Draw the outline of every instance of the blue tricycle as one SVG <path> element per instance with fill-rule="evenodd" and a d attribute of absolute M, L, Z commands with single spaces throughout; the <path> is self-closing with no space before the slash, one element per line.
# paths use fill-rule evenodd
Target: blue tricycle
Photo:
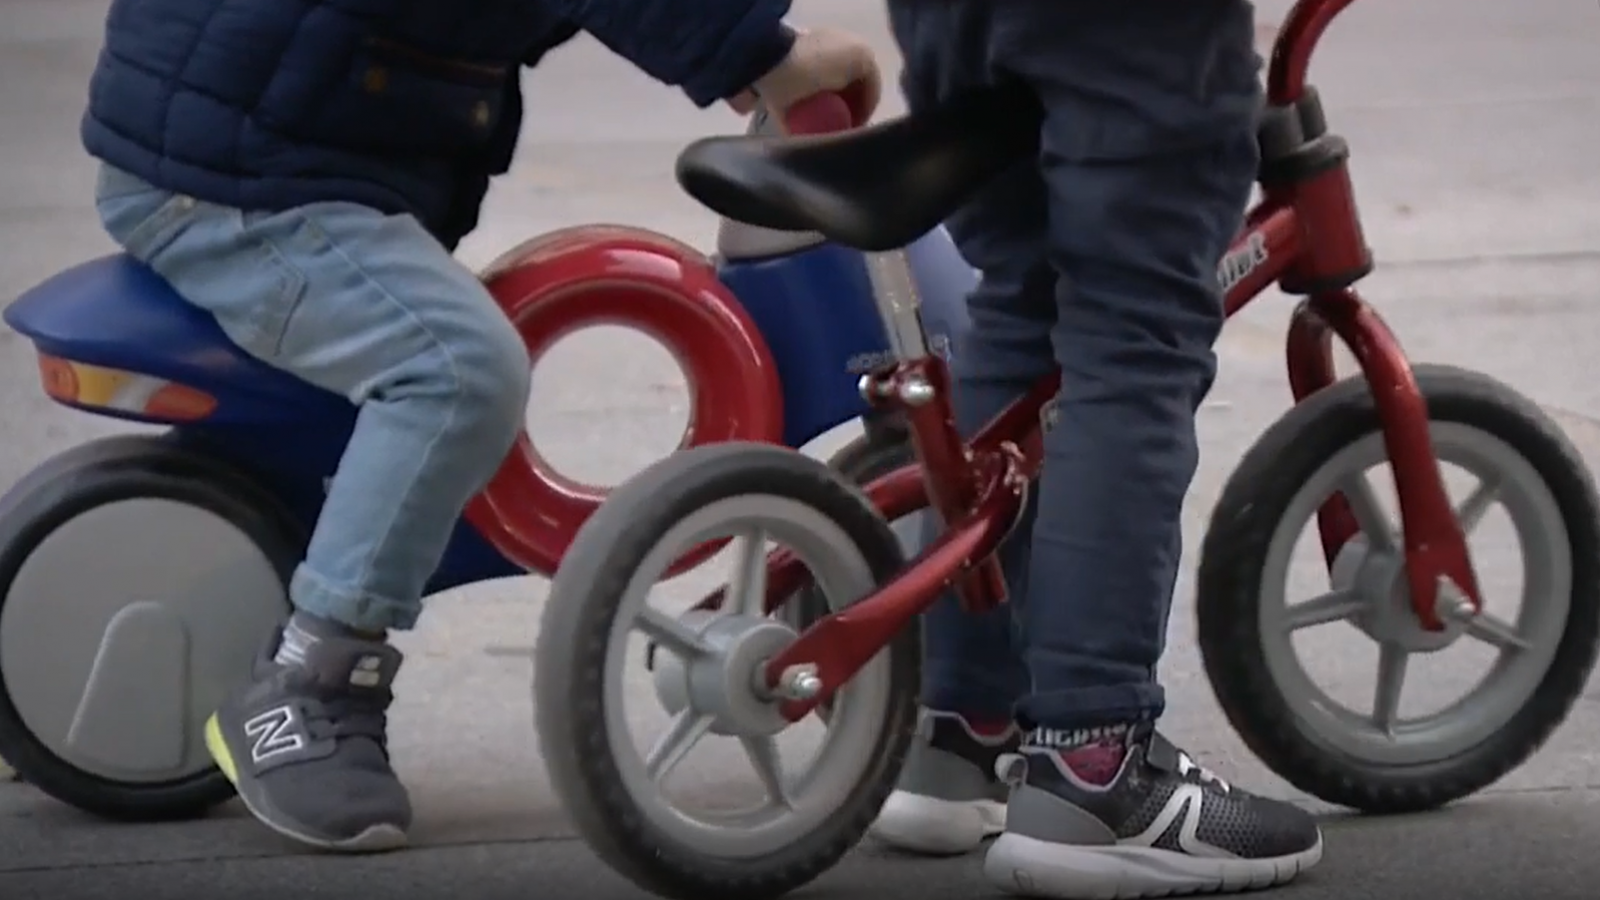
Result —
<path fill-rule="evenodd" d="M 155 273 L 125 255 L 110 255 L 67 270 L 25 293 L 5 310 L 5 322 L 37 346 L 41 383 L 51 399 L 90 414 L 167 427 L 164 433 L 113 436 L 69 449 L 40 466 L 0 498 L 0 754 L 22 779 L 61 801 L 108 818 L 142 821 L 192 817 L 233 796 L 204 749 L 201 727 L 227 689 L 245 678 L 255 655 L 288 613 L 285 584 L 302 551 L 356 417 L 351 403 L 247 356 L 229 341 L 212 318 L 184 301 Z M 865 418 L 866 431 L 833 460 L 852 476 L 870 477 L 909 460 L 903 432 L 890 416 L 872 415 L 856 381 L 886 358 L 888 347 L 866 255 L 813 234 L 778 232 L 723 219 L 713 257 L 645 229 L 601 225 L 566 229 L 526 242 L 489 265 L 481 275 L 524 336 L 533 359 L 575 330 L 600 325 L 628 326 L 661 341 L 685 370 L 693 398 L 685 445 L 750 439 L 799 447 L 849 421 Z M 525 435 L 490 485 L 465 511 L 429 593 L 511 575 L 552 573 L 573 535 L 605 494 L 554 472 Z M 964 325 L 964 296 L 976 279 L 940 229 L 907 245 L 903 253 L 934 339 L 946 350 Z M 847 128 L 849 121 L 823 115 L 811 130 Z M 707 557 L 703 553 L 681 560 L 680 571 Z"/>

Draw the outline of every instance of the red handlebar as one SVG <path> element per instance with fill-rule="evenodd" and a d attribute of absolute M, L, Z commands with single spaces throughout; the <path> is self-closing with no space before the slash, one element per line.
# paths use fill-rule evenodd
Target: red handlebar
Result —
<path fill-rule="evenodd" d="M 784 114 L 785 129 L 791 136 L 827 134 L 847 130 L 853 127 L 853 117 L 849 106 L 841 95 L 833 93 L 821 93 L 800 101 L 789 108 Z"/>
<path fill-rule="evenodd" d="M 1281 27 L 1275 40 L 1268 72 L 1268 101 L 1275 106 L 1286 106 L 1301 100 L 1312 55 L 1325 30 L 1340 13 L 1352 4 L 1355 0 L 1297 0 Z"/>
<path fill-rule="evenodd" d="M 873 111 L 868 106 L 870 101 L 865 84 L 855 84 L 839 92 L 820 93 L 797 102 L 783 113 L 785 129 L 789 135 L 817 135 L 845 131 L 865 124 Z"/>

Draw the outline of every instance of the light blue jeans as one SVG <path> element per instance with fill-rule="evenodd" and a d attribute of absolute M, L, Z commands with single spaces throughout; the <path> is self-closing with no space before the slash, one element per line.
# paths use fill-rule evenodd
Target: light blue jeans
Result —
<path fill-rule="evenodd" d="M 356 427 L 332 482 L 308 549 L 289 586 L 295 608 L 367 632 L 410 628 L 419 616 L 424 585 L 437 566 L 462 507 L 486 484 L 511 447 L 524 421 L 530 383 L 529 358 L 521 338 L 478 280 L 414 219 L 345 203 L 315 204 L 277 213 L 243 212 L 167 192 L 119 170 L 104 167 L 97 187 L 97 206 L 107 231 L 126 251 L 158 271 L 182 297 L 213 314 L 229 337 L 248 353 L 360 405 Z"/>

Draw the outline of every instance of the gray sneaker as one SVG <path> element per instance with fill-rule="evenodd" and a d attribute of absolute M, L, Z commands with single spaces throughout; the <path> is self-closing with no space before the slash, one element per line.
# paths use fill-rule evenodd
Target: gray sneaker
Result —
<path fill-rule="evenodd" d="M 1005 825 L 1008 787 L 996 775 L 996 761 L 1019 747 L 1021 733 L 1008 722 L 994 728 L 976 727 L 957 714 L 924 710 L 897 789 L 889 796 L 870 833 L 885 844 L 902 851 L 932 855 L 957 855 L 975 851 L 985 840 L 1000 833 Z"/>
<path fill-rule="evenodd" d="M 1060 900 L 1114 900 L 1250 890 L 1284 884 L 1321 860 L 1323 845 L 1317 822 L 1309 813 L 1291 804 L 1254 795 L 1222 781 L 1146 725 L 1136 727 L 1123 738 L 1102 740 L 1067 751 L 1054 749 L 1073 732 L 1030 732 L 1020 753 L 1000 764 L 1013 788 L 1006 829 L 989 850 L 983 870 L 992 884 L 1011 894 Z"/>
<path fill-rule="evenodd" d="M 412 814 L 408 795 L 391 767 L 386 745 L 386 711 L 392 700 L 391 686 L 403 656 L 386 643 L 339 637 L 321 637 L 307 643 L 297 665 L 273 662 L 271 650 L 256 664 L 256 681 L 232 694 L 206 724 L 206 747 L 253 816 L 280 834 L 315 848 L 345 852 L 373 852 L 403 847 Z"/>

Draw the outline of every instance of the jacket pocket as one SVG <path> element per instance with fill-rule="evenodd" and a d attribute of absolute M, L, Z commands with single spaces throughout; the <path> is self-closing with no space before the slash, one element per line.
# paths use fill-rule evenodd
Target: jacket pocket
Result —
<path fill-rule="evenodd" d="M 452 157 L 476 151 L 491 141 L 507 108 L 509 94 L 517 90 L 518 65 L 514 62 L 447 57 L 434 54 L 395 40 L 375 37 L 366 39 L 355 53 L 345 84 L 322 105 L 320 129 L 344 147 L 386 154 L 411 154 Z"/>
<path fill-rule="evenodd" d="M 410 69 L 418 74 L 450 82 L 487 88 L 497 88 L 503 85 L 513 65 L 502 62 L 479 62 L 436 55 L 388 38 L 370 37 L 365 42 L 368 55 L 377 62 Z"/>

